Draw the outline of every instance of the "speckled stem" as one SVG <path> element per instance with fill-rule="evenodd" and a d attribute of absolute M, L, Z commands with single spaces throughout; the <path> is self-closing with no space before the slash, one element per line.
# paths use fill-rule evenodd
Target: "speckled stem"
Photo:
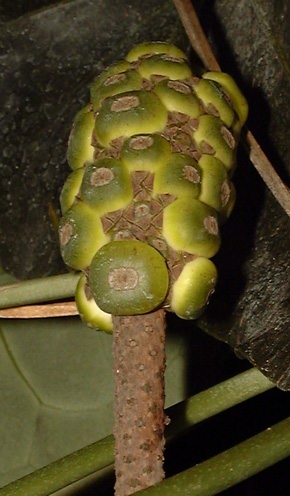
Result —
<path fill-rule="evenodd" d="M 164 435 L 165 418 L 164 413 L 164 382 L 165 360 L 165 310 L 158 310 L 149 314 L 123 317 L 113 317 L 114 330 L 113 335 L 114 370 L 115 390 L 115 422 L 114 426 L 115 446 L 115 467 L 116 479 L 115 492 L 116 496 L 127 496 L 161 481 L 164 477 L 163 465 Z"/>

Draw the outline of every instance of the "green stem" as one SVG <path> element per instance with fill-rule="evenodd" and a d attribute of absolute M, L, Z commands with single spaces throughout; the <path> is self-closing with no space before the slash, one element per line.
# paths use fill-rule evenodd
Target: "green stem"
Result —
<path fill-rule="evenodd" d="M 184 430 L 206 419 L 261 393 L 276 386 L 271 382 L 257 369 L 252 368 L 244 372 L 218 384 L 190 398 L 171 407 L 168 415 L 170 416 L 171 422 L 167 430 L 167 436 L 174 436 Z"/>
<path fill-rule="evenodd" d="M 172 494 L 186 496 L 211 496 L 219 493 L 269 467 L 290 455 L 290 417 L 283 421 L 226 451 L 196 466 L 185 471 L 162 482 L 156 486 L 139 492 L 140 496 L 171 496 Z"/>
<path fill-rule="evenodd" d="M 48 496 L 54 492 L 70 484 L 104 468 L 114 463 L 114 439 L 112 435 L 106 438 L 46 466 L 8 485 L 0 490 L 0 496 L 26 496 L 31 493 L 35 496 Z M 168 429 L 167 437 L 172 438 L 195 424 L 248 399 L 264 392 L 275 385 L 267 379 L 256 369 L 251 369 L 213 387 L 166 410 L 166 414 L 171 418 L 171 424 Z"/>
<path fill-rule="evenodd" d="M 69 273 L 59 275 L 22 281 L 11 284 L 0 286 L 0 308 L 5 308 L 55 300 L 68 298 L 74 296 L 77 283 L 79 279 L 79 273 Z"/>
<path fill-rule="evenodd" d="M 113 435 L 108 437 L 71 454 L 36 471 L 8 485 L 0 490 L 1 496 L 48 496 L 57 491 L 113 463 L 114 459 L 114 448 Z"/>

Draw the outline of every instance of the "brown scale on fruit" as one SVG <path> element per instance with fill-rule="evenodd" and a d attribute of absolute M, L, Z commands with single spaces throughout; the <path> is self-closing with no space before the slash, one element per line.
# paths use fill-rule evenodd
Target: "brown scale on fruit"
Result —
<path fill-rule="evenodd" d="M 169 112 L 167 126 L 162 134 L 170 142 L 171 150 L 174 152 L 178 152 L 185 153 L 197 160 L 200 158 L 201 154 L 192 136 L 193 132 L 198 126 L 198 119 L 192 118 L 180 112 L 175 111 L 173 112 Z"/>
<path fill-rule="evenodd" d="M 73 227 L 70 223 L 66 223 L 60 230 L 60 245 L 62 246 L 66 246 L 69 242 L 73 235 Z"/>
<path fill-rule="evenodd" d="M 190 182 L 195 183 L 199 183 L 200 181 L 200 175 L 197 170 L 196 168 L 191 165 L 185 165 L 182 170 L 182 176 Z"/>
<path fill-rule="evenodd" d="M 110 183 L 114 178 L 114 172 L 110 169 L 103 167 L 101 167 L 97 169 L 91 174 L 90 180 L 90 184 L 93 186 L 102 186 Z"/>
<path fill-rule="evenodd" d="M 133 108 L 139 107 L 140 103 L 139 98 L 136 96 L 121 96 L 112 103 L 111 110 L 113 112 L 124 112 Z"/>

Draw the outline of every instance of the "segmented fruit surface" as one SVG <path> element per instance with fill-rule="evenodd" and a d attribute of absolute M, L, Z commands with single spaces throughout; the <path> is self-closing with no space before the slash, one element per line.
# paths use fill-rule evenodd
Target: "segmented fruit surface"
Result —
<path fill-rule="evenodd" d="M 147 313 L 162 306 L 183 318 L 190 319 L 198 317 L 205 307 L 218 279 L 212 258 L 220 247 L 220 225 L 228 216 L 233 208 L 235 192 L 231 179 L 236 165 L 236 151 L 240 130 L 247 116 L 247 103 L 232 78 L 227 74 L 211 72 L 193 75 L 184 53 L 175 46 L 162 42 L 152 42 L 135 46 L 124 59 L 114 64 L 96 79 L 91 90 L 91 102 L 77 114 L 69 141 L 67 159 L 72 171 L 63 188 L 61 196 L 62 218 L 59 231 L 62 255 L 67 265 L 83 272 L 76 296 L 81 316 L 90 326 L 108 332 L 112 331 L 111 314 L 122 315 Z"/>

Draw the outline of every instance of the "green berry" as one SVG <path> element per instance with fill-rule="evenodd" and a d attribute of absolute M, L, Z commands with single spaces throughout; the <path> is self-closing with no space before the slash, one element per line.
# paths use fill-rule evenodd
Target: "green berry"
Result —
<path fill-rule="evenodd" d="M 168 273 L 165 261 L 161 254 L 154 248 L 146 244 L 136 240 L 125 240 L 123 241 L 113 241 L 102 247 L 96 254 L 91 263 L 89 280 L 92 293 L 97 304 L 103 311 L 117 315 L 128 315 L 143 314 L 152 311 L 161 305 L 167 294 L 169 281 L 168 277 Z"/>
<path fill-rule="evenodd" d="M 183 251 L 200 256 L 210 258 L 216 254 L 220 246 L 220 240 L 217 211 L 195 199 L 179 198 L 171 203 L 164 209 L 163 218 L 163 235 L 169 246 L 177 251 Z"/>
<path fill-rule="evenodd" d="M 156 134 L 138 134 L 140 135 L 135 135 L 125 140 L 121 152 L 121 159 L 129 171 L 137 171 L 146 170 L 151 172 L 155 172 L 161 166 L 169 159 L 171 152 L 169 143 L 163 136 Z"/>
<path fill-rule="evenodd" d="M 164 76 L 173 80 L 184 79 L 192 75 L 191 70 L 188 65 L 183 58 L 177 58 L 167 54 L 161 54 L 153 55 L 150 57 L 141 59 L 141 62 L 138 70 L 142 77 L 150 80 L 151 76 L 156 75 L 160 76 Z"/>
<path fill-rule="evenodd" d="M 92 91 L 94 92 L 110 77 L 126 71 L 130 68 L 130 64 L 128 61 L 124 60 L 120 60 L 107 67 L 97 78 L 96 77 L 92 86 Z"/>
<path fill-rule="evenodd" d="M 233 109 L 229 103 L 226 99 L 223 92 L 220 90 L 220 86 L 213 81 L 205 79 L 199 79 L 198 83 L 194 87 L 195 92 L 202 102 L 209 114 L 212 114 L 220 118 L 225 125 L 230 128 L 234 121 L 235 113 Z"/>
<path fill-rule="evenodd" d="M 163 80 L 155 85 L 154 91 L 158 96 L 168 111 L 173 111 L 180 112 L 186 114 L 190 117 L 195 118 L 199 116 L 202 112 L 201 106 L 199 101 L 197 97 L 193 94 L 190 86 L 184 82 L 180 81 L 174 81 L 171 79 Z"/>
<path fill-rule="evenodd" d="M 155 174 L 153 188 L 154 194 L 171 194 L 177 197 L 183 197 L 186 195 L 192 198 L 195 198 L 199 196 L 201 185 L 201 171 L 199 165 L 193 158 L 188 155 L 177 153 L 173 153 L 165 164 L 157 169 Z"/>
<path fill-rule="evenodd" d="M 81 186 L 81 199 L 93 208 L 97 210 L 98 214 L 100 215 L 106 212 L 117 210 L 128 205 L 133 197 L 132 191 L 131 178 L 129 173 L 124 165 L 120 160 L 108 157 L 97 160 L 86 168 Z"/>
<path fill-rule="evenodd" d="M 65 263 L 69 266 L 76 270 L 83 270 L 88 267 L 96 251 L 104 244 L 110 240 L 109 236 L 105 235 L 102 228 L 102 224 L 99 217 L 96 215 L 95 211 L 83 202 L 79 201 L 72 206 L 64 215 L 60 221 L 59 232 L 61 254 Z"/>
<path fill-rule="evenodd" d="M 105 100 L 97 113 L 95 123 L 95 128 L 96 136 L 101 145 L 107 147 L 111 141 L 121 136 L 128 137 L 137 134 L 141 134 L 153 133 L 162 131 L 166 124 L 167 120 L 167 110 L 159 99 L 155 94 L 144 90 L 140 90 L 121 94 L 114 97 L 110 97 Z"/>
<path fill-rule="evenodd" d="M 101 310 L 97 305 L 92 295 L 88 284 L 86 275 L 82 274 L 77 285 L 75 296 L 77 308 L 80 316 L 83 322 L 91 328 L 95 330 L 99 330 L 108 333 L 112 333 L 113 329 L 112 316 L 109 314 Z"/>
<path fill-rule="evenodd" d="M 94 127 L 94 116 L 88 105 L 77 113 L 69 139 L 67 153 L 67 160 L 70 167 L 74 170 L 83 167 L 87 163 L 93 162 L 94 156 L 94 148 L 92 145 L 92 134 Z"/>
<path fill-rule="evenodd" d="M 202 155 L 199 161 L 199 166 L 201 170 L 202 177 L 200 194 L 199 196 L 199 200 L 220 212 L 229 201 L 230 193 L 230 186 L 227 172 L 222 163 L 212 155 Z"/>
<path fill-rule="evenodd" d="M 223 72 L 219 72 L 211 71 L 203 74 L 203 78 L 213 81 L 219 84 L 228 95 L 231 100 L 233 107 L 237 113 L 239 117 L 241 125 L 242 127 L 245 123 L 248 115 L 248 105 L 246 100 L 244 96 L 241 92 L 236 83 L 231 76 Z"/>
<path fill-rule="evenodd" d="M 60 202 L 62 214 L 63 214 L 73 205 L 77 198 L 79 194 L 80 188 L 85 170 L 84 167 L 75 170 L 69 175 L 65 182 L 60 195 Z"/>
<path fill-rule="evenodd" d="M 236 140 L 232 134 L 219 118 L 209 115 L 202 115 L 199 119 L 199 124 L 197 129 L 193 134 L 195 140 L 201 153 L 212 155 L 222 162 L 227 170 L 230 171 L 234 170 L 236 155 Z"/>
<path fill-rule="evenodd" d="M 227 201 L 223 206 L 221 210 L 219 218 L 220 218 L 220 224 L 224 223 L 230 216 L 234 207 L 236 200 L 236 190 L 234 185 L 232 181 L 228 183 L 229 190 L 227 193 Z"/>
<path fill-rule="evenodd" d="M 217 271 L 215 266 L 212 261 L 202 257 L 198 257 L 185 265 L 181 273 L 172 286 L 171 309 L 174 312 L 181 318 L 186 319 L 197 319 L 204 310 L 215 287 L 217 280 Z"/>
<path fill-rule="evenodd" d="M 130 50 L 126 57 L 126 61 L 132 62 L 137 60 L 141 57 L 148 55 L 159 54 L 167 54 L 173 57 L 184 59 L 186 59 L 186 55 L 180 49 L 173 45 L 165 42 L 160 42 L 147 42 L 137 45 Z"/>
<path fill-rule="evenodd" d="M 140 89 L 142 85 L 142 78 L 140 74 L 135 70 L 127 70 L 127 71 L 111 75 L 100 84 L 98 82 L 93 85 L 91 89 L 91 100 L 94 110 L 97 110 L 105 98 L 126 92 Z"/>

